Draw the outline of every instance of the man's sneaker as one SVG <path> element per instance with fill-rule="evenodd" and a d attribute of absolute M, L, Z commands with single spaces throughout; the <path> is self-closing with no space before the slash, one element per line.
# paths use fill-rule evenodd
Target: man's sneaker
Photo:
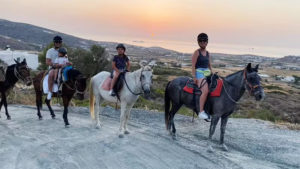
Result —
<path fill-rule="evenodd" d="M 198 117 L 202 119 L 209 119 L 209 117 L 205 111 L 201 111 L 203 112 L 199 113 Z"/>
<path fill-rule="evenodd" d="M 112 90 L 110 90 L 109 93 L 111 96 L 116 96 L 116 93 Z"/>

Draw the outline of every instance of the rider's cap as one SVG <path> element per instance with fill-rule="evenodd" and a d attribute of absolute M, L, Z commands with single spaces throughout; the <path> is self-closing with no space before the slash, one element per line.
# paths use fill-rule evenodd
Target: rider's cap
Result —
<path fill-rule="evenodd" d="M 126 50 L 125 46 L 122 44 L 118 44 L 116 48 L 116 49 L 121 48 L 125 50 Z"/>
<path fill-rule="evenodd" d="M 68 54 L 67 53 L 67 52 L 66 48 L 62 47 L 60 48 L 59 48 L 58 52 L 63 54 L 64 55 Z"/>

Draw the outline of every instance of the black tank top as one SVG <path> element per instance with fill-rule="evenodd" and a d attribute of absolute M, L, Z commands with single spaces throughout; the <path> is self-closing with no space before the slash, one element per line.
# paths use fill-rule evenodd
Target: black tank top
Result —
<path fill-rule="evenodd" d="M 199 55 L 197 59 L 197 61 L 195 66 L 196 70 L 198 68 L 208 68 L 209 62 L 209 54 L 207 50 L 206 52 L 206 56 L 203 56 L 200 51 L 201 50 L 197 50 L 199 51 Z"/>

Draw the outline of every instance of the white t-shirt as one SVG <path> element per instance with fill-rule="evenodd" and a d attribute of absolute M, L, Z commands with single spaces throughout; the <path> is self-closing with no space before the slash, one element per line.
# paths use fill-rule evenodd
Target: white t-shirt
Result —
<path fill-rule="evenodd" d="M 53 49 L 55 48 L 52 48 L 48 49 L 48 50 L 46 54 L 46 58 L 49 59 L 51 59 L 52 63 L 54 63 L 55 59 L 58 58 L 58 50 Z M 49 66 L 49 70 L 51 67 L 52 66 Z"/>
<path fill-rule="evenodd" d="M 55 59 L 54 63 L 56 64 L 60 64 L 66 66 L 67 62 L 69 62 L 67 57 L 59 57 Z"/>

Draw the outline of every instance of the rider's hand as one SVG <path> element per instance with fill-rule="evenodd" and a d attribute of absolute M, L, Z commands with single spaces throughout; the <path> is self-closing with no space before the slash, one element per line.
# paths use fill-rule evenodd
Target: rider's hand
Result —
<path fill-rule="evenodd" d="M 193 77 L 194 83 L 198 84 L 197 83 L 197 78 L 195 77 Z"/>

